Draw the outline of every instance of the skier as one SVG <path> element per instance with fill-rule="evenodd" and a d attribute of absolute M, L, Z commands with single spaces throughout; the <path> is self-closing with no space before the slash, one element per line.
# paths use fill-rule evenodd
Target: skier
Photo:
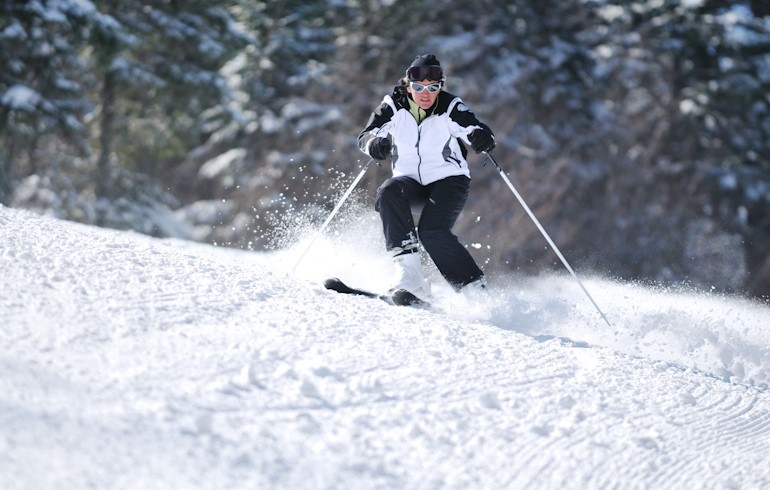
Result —
<path fill-rule="evenodd" d="M 372 114 L 366 127 L 358 137 L 360 150 L 377 160 L 392 159 L 392 175 L 378 188 L 375 206 L 381 217 L 387 249 L 394 258 L 396 273 L 391 292 L 403 289 L 423 299 L 430 297 L 430 285 L 424 276 L 418 248 L 420 242 L 442 275 L 456 291 L 486 288 L 485 276 L 470 254 L 451 231 L 465 204 L 469 193 L 470 176 L 464 143 L 469 144 L 476 153 L 488 152 L 495 148 L 495 138 L 490 128 L 479 121 L 459 97 L 444 91 L 446 78 L 436 55 L 424 54 L 416 57 L 405 75 Z M 422 210 L 416 227 L 412 214 L 412 207 Z"/>

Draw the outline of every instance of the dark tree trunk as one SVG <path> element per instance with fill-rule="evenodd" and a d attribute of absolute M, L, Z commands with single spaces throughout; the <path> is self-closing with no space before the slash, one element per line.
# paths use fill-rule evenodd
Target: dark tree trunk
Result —
<path fill-rule="evenodd" d="M 110 197 L 111 186 L 110 157 L 112 152 L 112 148 L 114 125 L 114 108 L 116 88 L 116 78 L 114 72 L 108 71 L 105 75 L 103 83 L 102 94 L 102 108 L 100 132 L 100 142 L 101 150 L 98 161 L 97 168 L 97 184 L 96 193 L 97 197 Z"/>

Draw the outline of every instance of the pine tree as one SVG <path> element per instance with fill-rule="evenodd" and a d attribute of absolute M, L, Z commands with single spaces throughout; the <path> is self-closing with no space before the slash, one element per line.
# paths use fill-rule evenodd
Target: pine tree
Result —
<path fill-rule="evenodd" d="M 70 141 L 80 148 L 78 139 L 84 128 L 83 118 L 86 108 L 80 74 L 84 67 L 77 54 L 98 14 L 89 2 L 44 2 L 1 2 L 0 7 L 0 148 L 0 203 L 6 199 L 16 179 L 38 171 L 47 162 L 41 162 L 37 150 L 45 137 L 52 137 Z"/>
<path fill-rule="evenodd" d="M 112 155 L 117 154 L 123 161 L 117 163 L 137 166 L 151 173 L 159 172 L 159 159 L 169 166 L 183 160 L 187 148 L 196 146 L 197 141 L 188 140 L 201 137 L 197 123 L 201 113 L 224 102 L 229 87 L 219 71 L 249 40 L 236 26 L 228 12 L 205 1 L 171 2 L 162 0 L 146 1 L 100 0 L 95 2 L 98 10 L 115 21 L 107 28 L 95 33 L 94 59 L 101 81 L 99 100 L 101 110 L 98 196 L 110 195 Z M 146 121 L 151 128 L 141 128 L 141 121 Z M 153 145 L 152 138 L 161 138 L 157 145 Z M 171 155 L 161 156 L 171 148 Z M 137 151 L 137 145 L 146 152 Z"/>

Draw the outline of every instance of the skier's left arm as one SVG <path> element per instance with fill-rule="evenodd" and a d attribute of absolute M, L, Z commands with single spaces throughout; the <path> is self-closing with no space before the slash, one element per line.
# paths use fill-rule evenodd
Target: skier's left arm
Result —
<path fill-rule="evenodd" d="M 487 152 L 495 148 L 496 144 L 494 135 L 491 129 L 485 124 L 479 121 L 474 113 L 460 100 L 452 110 L 449 117 L 450 121 L 450 129 L 454 135 L 470 145 L 476 153 Z"/>

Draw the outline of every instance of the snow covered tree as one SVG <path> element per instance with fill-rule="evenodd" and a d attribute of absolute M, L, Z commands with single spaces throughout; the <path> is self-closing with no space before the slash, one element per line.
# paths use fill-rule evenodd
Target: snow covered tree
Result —
<path fill-rule="evenodd" d="M 41 1 L 7 1 L 0 3 L 0 148 L 0 202 L 4 202 L 17 179 L 36 172 L 57 157 L 49 152 L 44 158 L 40 152 L 47 136 L 70 142 L 79 150 L 85 151 L 81 134 L 84 128 L 83 117 L 86 110 L 81 76 L 84 66 L 78 54 L 97 14 L 89 1 Z M 56 144 L 50 137 L 47 144 Z"/>
<path fill-rule="evenodd" d="M 767 209 L 768 199 L 761 196 L 755 206 L 746 194 L 726 205 L 725 196 L 739 194 L 741 175 L 751 167 L 762 167 L 767 160 L 770 123 L 767 101 L 768 20 L 754 16 L 750 2 L 719 1 L 687 2 L 672 0 L 661 2 L 600 2 L 599 12 L 609 27 L 608 43 L 596 48 L 597 74 L 605 91 L 602 98 L 619 129 L 612 140 L 617 166 L 599 188 L 609 196 L 607 209 L 613 209 L 613 219 L 597 224 L 596 233 L 606 236 L 609 249 L 619 251 L 611 268 L 625 271 L 624 277 L 653 278 L 664 281 L 689 281 L 698 285 L 719 284 L 721 288 L 734 291 L 746 288 L 757 294 L 770 293 L 770 263 L 765 267 L 764 286 L 753 286 L 748 283 L 750 269 L 760 269 L 767 258 L 766 250 L 757 256 L 750 247 L 770 230 L 768 217 L 759 217 L 746 209 Z M 757 171 L 752 169 L 750 181 L 769 182 Z"/>
<path fill-rule="evenodd" d="M 300 192 L 305 194 L 325 185 L 313 180 L 337 149 L 337 139 L 349 140 L 349 136 L 339 129 L 339 122 L 344 119 L 344 112 L 340 110 L 341 94 L 347 92 L 333 72 L 339 42 L 354 12 L 349 6 L 332 0 L 238 1 L 230 8 L 234 17 L 254 39 L 226 69 L 238 93 L 234 111 L 241 115 L 240 125 L 245 130 L 240 134 L 229 134 L 231 144 L 243 153 L 226 153 L 227 147 L 219 155 L 208 152 L 210 160 L 204 164 L 206 182 L 198 182 L 204 197 L 226 198 L 237 204 L 232 215 L 227 216 L 222 227 L 214 232 L 217 242 L 242 243 L 262 240 L 254 231 L 266 224 L 269 214 L 277 210 L 282 190 L 298 184 L 292 179 L 301 179 Z M 233 164 L 219 165 L 227 155 L 240 155 Z M 217 172 L 207 171 L 219 167 Z"/>
<path fill-rule="evenodd" d="M 94 58 L 100 78 L 99 104 L 101 109 L 98 195 L 109 196 L 111 160 L 115 154 L 121 163 L 155 176 L 183 161 L 189 148 L 196 146 L 205 133 L 200 125 L 199 114 L 222 103 L 228 94 L 228 86 L 219 71 L 249 40 L 237 29 L 227 10 L 204 1 L 172 2 L 161 0 L 148 1 L 98 0 L 94 3 L 100 11 L 114 20 L 113 24 L 95 33 Z"/>

